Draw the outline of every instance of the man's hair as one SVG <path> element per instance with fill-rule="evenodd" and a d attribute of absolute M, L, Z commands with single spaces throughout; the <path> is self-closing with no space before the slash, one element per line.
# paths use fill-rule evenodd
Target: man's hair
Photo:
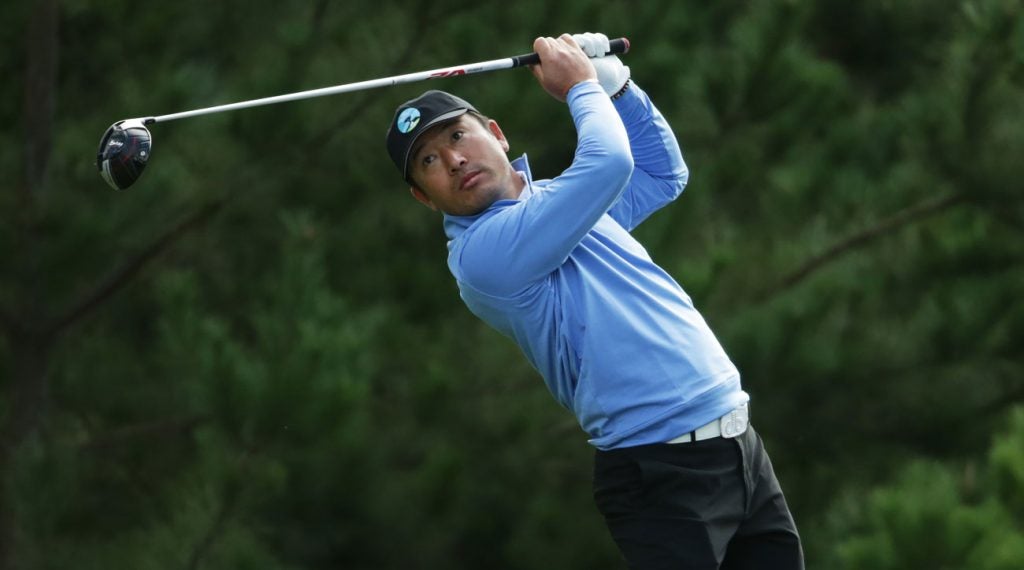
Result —
<path fill-rule="evenodd" d="M 490 120 L 490 118 L 478 112 L 470 110 L 471 111 L 467 111 L 467 114 L 472 116 L 479 121 L 481 125 L 486 128 L 488 127 L 488 123 Z"/>

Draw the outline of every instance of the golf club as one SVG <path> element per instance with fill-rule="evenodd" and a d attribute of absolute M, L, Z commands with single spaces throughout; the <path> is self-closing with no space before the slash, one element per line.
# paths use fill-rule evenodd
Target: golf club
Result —
<path fill-rule="evenodd" d="M 159 116 L 129 119 L 116 122 L 109 127 L 101 139 L 96 164 L 103 178 L 115 190 L 127 189 L 136 182 L 144 170 L 152 154 L 152 137 L 147 126 L 156 123 L 246 108 L 407 83 L 430 79 L 451 77 L 538 64 L 540 59 L 536 52 L 512 57 L 395 76 L 221 105 Z M 607 55 L 628 53 L 630 45 L 625 37 L 611 40 Z"/>

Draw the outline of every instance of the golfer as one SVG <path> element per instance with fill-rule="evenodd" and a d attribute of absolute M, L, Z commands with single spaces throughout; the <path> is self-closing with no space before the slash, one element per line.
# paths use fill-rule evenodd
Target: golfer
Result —
<path fill-rule="evenodd" d="M 574 412 L 595 450 L 594 499 L 630 569 L 803 569 L 799 535 L 761 441 L 748 422 L 748 396 L 742 389 L 738 372 L 687 295 L 628 232 L 681 193 L 689 176 L 672 129 L 616 56 L 589 58 L 607 53 L 608 39 L 599 33 L 556 38 L 539 38 L 533 43 L 542 63 L 531 68 L 542 88 L 567 105 L 578 135 L 574 160 L 562 174 L 550 180 L 533 180 L 525 155 L 509 162 L 510 144 L 497 122 L 479 113 L 470 103 L 442 91 L 430 91 L 399 106 L 387 134 L 387 150 L 418 201 L 441 213 L 448 240 L 448 264 L 466 304 L 473 313 L 517 343 L 560 404 Z"/>

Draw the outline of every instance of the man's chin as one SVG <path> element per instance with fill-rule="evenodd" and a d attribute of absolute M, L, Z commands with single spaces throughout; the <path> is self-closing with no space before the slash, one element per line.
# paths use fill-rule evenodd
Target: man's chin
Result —
<path fill-rule="evenodd" d="M 462 216 L 471 216 L 479 214 L 483 212 L 491 206 L 495 200 L 489 197 L 478 196 L 480 199 L 472 203 L 465 203 L 461 204 L 456 208 L 451 211 L 445 212 L 451 215 Z"/>

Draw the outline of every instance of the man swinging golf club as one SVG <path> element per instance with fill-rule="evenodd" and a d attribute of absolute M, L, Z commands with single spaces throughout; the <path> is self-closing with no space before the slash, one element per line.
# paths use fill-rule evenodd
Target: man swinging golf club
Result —
<path fill-rule="evenodd" d="M 442 91 L 430 91 L 398 107 L 386 138 L 387 150 L 418 201 L 442 213 L 449 251 L 448 266 L 470 311 L 516 341 L 560 404 L 573 411 L 595 449 L 594 499 L 631 569 L 727 568 L 792 569 L 804 567 L 799 535 L 761 441 L 748 422 L 748 395 L 741 389 L 739 373 L 681 287 L 653 261 L 629 231 L 681 193 L 689 175 L 671 128 L 615 55 L 588 59 L 608 53 L 608 39 L 600 33 L 537 39 L 533 46 L 541 62 L 531 68 L 542 88 L 567 105 L 579 135 L 574 160 L 562 174 L 550 180 L 533 180 L 525 156 L 508 161 L 509 143 L 497 122 L 479 113 L 470 103 Z"/>

